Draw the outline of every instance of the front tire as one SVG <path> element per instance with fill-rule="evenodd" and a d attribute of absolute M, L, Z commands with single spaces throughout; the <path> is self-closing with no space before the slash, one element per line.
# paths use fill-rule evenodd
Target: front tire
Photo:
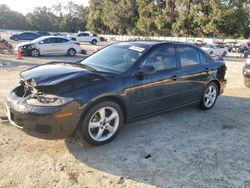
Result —
<path fill-rule="evenodd" d="M 117 103 L 110 101 L 105 101 L 97 104 L 92 107 L 85 115 L 80 128 L 83 137 L 86 142 L 92 145 L 102 145 L 107 143 L 111 141 L 116 137 L 120 130 L 123 124 L 123 113 L 120 107 Z"/>
<path fill-rule="evenodd" d="M 33 57 L 37 57 L 40 56 L 40 52 L 36 49 L 33 49 L 31 52 L 31 56 Z"/>
<path fill-rule="evenodd" d="M 213 82 L 212 82 L 207 85 L 205 90 L 202 96 L 200 103 L 200 108 L 204 110 L 208 110 L 212 108 L 215 104 L 217 99 L 218 93 L 218 86 Z"/>

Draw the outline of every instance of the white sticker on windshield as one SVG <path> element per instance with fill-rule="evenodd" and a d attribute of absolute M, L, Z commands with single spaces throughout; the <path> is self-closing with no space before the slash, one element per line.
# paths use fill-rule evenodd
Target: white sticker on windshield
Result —
<path fill-rule="evenodd" d="M 129 47 L 129 49 L 134 50 L 139 52 L 143 52 L 145 49 L 146 48 L 142 48 L 137 46 L 133 46 Z"/>

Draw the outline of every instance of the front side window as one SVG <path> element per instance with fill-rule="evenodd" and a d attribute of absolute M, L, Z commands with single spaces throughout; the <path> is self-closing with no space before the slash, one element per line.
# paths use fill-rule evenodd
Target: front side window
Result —
<path fill-rule="evenodd" d="M 146 49 L 147 48 L 136 45 L 126 44 L 116 44 L 107 47 L 99 51 L 87 58 L 82 61 L 81 64 L 89 66 L 97 70 L 109 72 L 121 73 L 126 71 L 135 64 L 135 63 L 141 56 L 146 50 Z"/>
<path fill-rule="evenodd" d="M 179 45 L 178 49 L 180 58 L 181 66 L 184 67 L 198 65 L 200 64 L 199 54 L 198 50 L 195 49 L 195 48 L 183 45 Z"/>
<path fill-rule="evenodd" d="M 54 38 L 48 38 L 46 39 L 41 41 L 40 44 L 48 44 L 55 43 L 55 42 Z"/>
<path fill-rule="evenodd" d="M 57 43 L 63 43 L 65 41 L 61 38 L 54 38 L 56 44 Z"/>
<path fill-rule="evenodd" d="M 142 64 L 143 65 L 150 65 L 154 66 L 157 71 L 159 71 L 169 69 L 175 69 L 176 67 L 176 61 L 177 63 L 175 49 L 173 45 L 163 45 L 154 50 L 144 61 Z"/>

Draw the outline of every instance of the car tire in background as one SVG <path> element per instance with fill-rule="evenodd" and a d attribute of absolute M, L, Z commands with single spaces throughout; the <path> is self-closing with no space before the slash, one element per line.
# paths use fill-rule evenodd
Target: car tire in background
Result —
<path fill-rule="evenodd" d="M 250 88 L 250 78 L 244 78 L 244 83 L 246 87 Z"/>
<path fill-rule="evenodd" d="M 111 141 L 116 137 L 120 130 L 123 124 L 124 116 L 123 118 L 123 113 L 119 105 L 116 103 L 112 101 L 104 101 L 99 103 L 98 103 L 91 108 L 84 116 L 79 128 L 80 128 L 81 135 L 86 142 L 92 145 L 102 145 L 107 143 Z"/>
<path fill-rule="evenodd" d="M 40 52 L 36 49 L 32 49 L 30 53 L 32 57 L 36 57 L 40 56 Z"/>
<path fill-rule="evenodd" d="M 96 45 L 97 44 L 97 40 L 95 39 L 94 38 L 91 42 L 91 44 Z"/>
<path fill-rule="evenodd" d="M 76 50 L 74 48 L 70 48 L 67 53 L 69 56 L 75 56 L 76 54 Z"/>
<path fill-rule="evenodd" d="M 200 101 L 200 108 L 204 110 L 208 110 L 212 108 L 215 104 L 219 93 L 217 84 L 214 82 L 210 82 L 206 87 Z"/>

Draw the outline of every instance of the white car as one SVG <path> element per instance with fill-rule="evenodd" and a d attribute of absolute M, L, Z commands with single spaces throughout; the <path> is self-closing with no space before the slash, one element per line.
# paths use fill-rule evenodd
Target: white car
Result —
<path fill-rule="evenodd" d="M 210 55 L 217 56 L 222 56 L 222 57 L 226 56 L 228 52 L 228 48 L 222 45 L 206 45 L 201 48 Z"/>
<path fill-rule="evenodd" d="M 90 33 L 92 32 L 86 31 L 84 32 L 79 32 L 72 35 L 68 35 L 68 39 L 69 37 L 72 41 L 73 40 L 81 42 L 88 42 L 95 45 L 100 42 L 100 38 L 95 34 Z"/>
<path fill-rule="evenodd" d="M 26 55 L 30 55 L 34 57 L 38 57 L 40 55 L 68 55 L 73 56 L 77 53 L 81 53 L 81 48 L 79 42 L 73 41 L 63 37 L 55 36 L 44 36 L 46 37 L 41 37 L 31 41 L 22 43 L 16 46 L 15 51 L 17 52 L 19 47 L 20 49 L 22 54 Z"/>

